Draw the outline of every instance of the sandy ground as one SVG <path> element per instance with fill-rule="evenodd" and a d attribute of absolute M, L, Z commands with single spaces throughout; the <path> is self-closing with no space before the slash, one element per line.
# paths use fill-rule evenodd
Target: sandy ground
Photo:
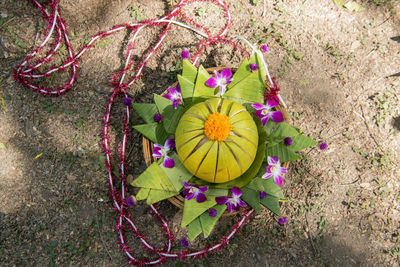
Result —
<path fill-rule="evenodd" d="M 395 266 L 399 264 L 400 192 L 400 119 L 399 98 L 400 46 L 400 1 L 356 1 L 365 8 L 360 13 L 337 8 L 332 1 L 309 0 L 295 1 L 266 0 L 266 13 L 263 17 L 263 1 L 231 1 L 230 8 L 233 19 L 228 37 L 245 36 L 255 43 L 269 45 L 270 51 L 266 56 L 272 75 L 277 77 L 293 124 L 315 139 L 329 143 L 325 152 L 315 148 L 303 152 L 303 159 L 291 164 L 283 186 L 288 201 L 282 204 L 283 213 L 290 221 L 282 228 L 270 212 L 265 211 L 255 216 L 227 248 L 206 258 L 182 262 L 167 262 L 168 266 L 294 266 L 302 265 L 353 266 Z M 112 73 L 122 68 L 129 31 L 122 32 L 108 38 L 84 55 L 80 63 L 78 82 L 68 94 L 55 98 L 43 97 L 13 81 L 12 72 L 28 51 L 41 42 L 45 25 L 38 12 L 23 1 L 2 0 L 0 4 L 0 107 L 0 266 L 66 266 L 125 266 L 127 262 L 117 245 L 114 224 L 115 213 L 108 195 L 100 138 L 105 102 L 112 89 L 109 83 Z M 65 0 L 60 2 L 62 14 L 69 27 L 74 48 L 78 49 L 95 33 L 121 23 L 160 16 L 171 9 L 172 1 L 125 1 Z M 132 96 L 136 102 L 150 102 L 152 93 L 160 93 L 176 80 L 176 67 L 182 49 L 192 50 L 199 37 L 189 31 L 175 27 L 167 38 L 163 47 L 145 68 L 143 77 L 136 86 L 140 92 Z M 189 5 L 185 10 L 193 19 L 216 30 L 223 24 L 221 10 L 205 3 Z M 160 246 L 164 241 L 158 225 L 149 214 L 145 203 L 140 203 L 131 210 L 138 224 L 154 243 Z M 201 61 L 206 66 L 237 66 L 242 58 L 223 46 L 207 50 Z M 133 132 L 129 146 L 129 173 L 133 178 L 145 169 L 141 146 L 141 136 Z M 181 211 L 164 201 L 159 207 L 169 220 L 178 238 L 173 249 L 180 250 L 179 241 L 186 233 L 178 229 Z M 139 60 L 154 41 L 160 29 L 149 29 L 142 32 L 138 40 L 134 58 Z M 200 238 L 192 244 L 192 248 L 216 242 L 238 218 L 227 218 L 222 221 L 208 240 Z M 115 107 L 114 142 L 118 140 L 120 108 Z M 63 82 L 64 75 L 56 75 L 44 83 L 55 87 Z M 137 248 L 136 255 L 151 256 L 131 237 L 130 243 Z M 66 58 L 62 50 L 55 60 L 56 65 Z M 134 115 L 131 124 L 139 123 L 139 118 Z"/>

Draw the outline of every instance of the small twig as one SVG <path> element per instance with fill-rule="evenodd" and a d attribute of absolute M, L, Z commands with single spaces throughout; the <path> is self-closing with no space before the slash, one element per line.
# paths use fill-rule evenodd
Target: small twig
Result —
<path fill-rule="evenodd" d="M 263 11 L 262 16 L 265 17 L 266 13 L 266 0 L 263 0 Z"/>
<path fill-rule="evenodd" d="M 103 232 L 99 230 L 99 236 L 102 243 L 111 261 L 113 260 L 113 259 L 108 249 L 108 248 L 103 239 L 102 233 Z"/>
<path fill-rule="evenodd" d="M 105 243 L 102 236 L 101 232 L 99 232 L 100 238 L 104 247 L 105 247 L 105 249 L 111 261 L 113 260 L 113 259 L 108 249 L 108 248 Z"/>
<path fill-rule="evenodd" d="M 39 24 L 40 24 L 39 20 L 36 20 L 36 33 L 35 35 L 33 47 L 36 47 L 36 45 L 39 35 Z"/>
<path fill-rule="evenodd" d="M 383 22 L 376 26 L 378 27 L 382 26 L 384 24 L 388 21 L 390 21 L 388 20 L 392 17 L 390 16 L 383 21 Z"/>
<path fill-rule="evenodd" d="M 360 106 L 361 113 L 361 117 L 363 120 L 370 135 L 370 136 L 373 140 L 379 149 L 382 153 L 384 152 L 382 148 L 372 133 L 367 122 L 365 118 L 365 116 L 362 106 Z"/>
<path fill-rule="evenodd" d="M 359 175 L 359 177 L 355 180 L 349 183 L 342 184 L 338 184 L 344 186 L 354 184 L 357 182 L 361 179 L 361 175 Z"/>
<path fill-rule="evenodd" d="M 0 29 L 6 26 L 16 18 L 14 17 L 5 22 L 1 25 L 0 24 Z"/>
<path fill-rule="evenodd" d="M 135 145 L 132 145 L 128 153 L 127 154 L 126 158 L 129 159 L 132 152 L 133 152 L 134 146 Z"/>
<path fill-rule="evenodd" d="M 305 230 L 307 234 L 308 239 L 313 249 L 313 252 L 314 256 L 317 256 L 318 252 L 317 254 L 317 249 L 315 247 L 311 233 L 309 231 L 309 223 L 307 217 L 307 213 L 304 214 L 306 223 L 306 228 Z M 306 202 L 308 206 L 307 200 L 306 198 Z"/>
<path fill-rule="evenodd" d="M 0 45 L 5 51 L 10 52 L 10 51 L 3 43 L 3 41 L 0 35 Z"/>

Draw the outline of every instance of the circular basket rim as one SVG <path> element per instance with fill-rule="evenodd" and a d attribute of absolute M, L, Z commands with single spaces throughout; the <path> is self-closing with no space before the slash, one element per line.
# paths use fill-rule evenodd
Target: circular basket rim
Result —
<path fill-rule="evenodd" d="M 143 155 L 145 160 L 146 166 L 148 166 L 153 163 L 156 159 L 152 157 L 153 142 L 152 142 L 147 138 L 143 135 L 142 139 Z M 184 209 L 184 200 L 185 200 L 180 194 L 175 196 L 168 198 L 168 201 L 172 203 L 172 204 L 180 209 Z M 281 111 L 286 122 L 289 120 L 289 116 L 287 111 L 285 107 L 283 105 L 279 104 L 280 105 L 276 107 L 275 106 L 276 110 Z M 214 67 L 212 68 L 208 68 L 205 70 L 211 73 L 215 71 L 220 71 L 229 67 Z M 230 216 L 234 215 L 238 213 L 238 211 L 237 211 L 230 213 L 226 210 L 225 211 L 222 216 Z M 289 168 L 289 162 L 285 162 L 281 165 L 285 168 Z M 172 87 L 176 86 L 178 82 L 174 82 L 170 87 Z M 166 90 L 160 95 L 165 95 L 168 91 Z M 241 208 L 241 211 L 246 209 L 248 208 Z M 237 69 L 231 68 L 235 71 Z"/>

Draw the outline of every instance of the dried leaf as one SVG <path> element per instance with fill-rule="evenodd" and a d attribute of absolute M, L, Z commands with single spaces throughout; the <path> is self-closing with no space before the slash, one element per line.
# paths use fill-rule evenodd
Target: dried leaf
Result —
<path fill-rule="evenodd" d="M 365 10 L 362 6 L 357 3 L 353 1 L 351 1 L 349 2 L 345 4 L 344 3 L 344 7 L 353 12 L 361 12 Z"/>
<path fill-rule="evenodd" d="M 333 0 L 333 1 L 337 8 L 338 7 L 340 10 L 343 6 L 343 0 Z"/>

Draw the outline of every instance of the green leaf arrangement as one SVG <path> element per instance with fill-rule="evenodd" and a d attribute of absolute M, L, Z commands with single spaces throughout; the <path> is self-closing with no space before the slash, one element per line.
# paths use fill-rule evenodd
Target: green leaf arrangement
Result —
<path fill-rule="evenodd" d="M 212 77 L 203 66 L 195 67 L 188 60 L 184 60 L 182 74 L 177 76 L 183 103 L 178 105 L 172 101 L 160 95 L 154 94 L 154 104 L 133 103 L 132 106 L 139 116 L 143 118 L 145 124 L 135 125 L 133 128 L 141 133 L 155 144 L 163 144 L 169 139 L 174 137 L 177 126 L 184 113 L 193 106 L 210 98 L 220 97 L 242 104 L 252 116 L 257 127 L 258 135 L 258 144 L 255 158 L 249 168 L 237 178 L 223 183 L 211 183 L 198 178 L 186 169 L 176 152 L 172 151 L 167 155 L 176 164 L 171 168 L 165 167 L 161 159 L 154 162 L 137 178 L 132 182 L 132 186 L 140 188 L 136 196 L 136 200 L 145 200 L 149 205 L 181 194 L 185 188 L 184 184 L 193 184 L 203 187 L 207 186 L 208 190 L 204 194 L 207 200 L 200 203 L 194 198 L 189 200 L 185 199 L 181 227 L 188 227 L 188 238 L 191 242 L 201 233 L 208 237 L 222 215 L 227 210 L 227 205 L 218 205 L 216 198 L 231 195 L 231 191 L 235 187 L 240 188 L 242 192 L 241 199 L 249 206 L 260 212 L 263 205 L 277 216 L 281 216 L 280 203 L 285 198 L 281 188 L 272 178 L 263 179 L 268 163 L 268 157 L 277 157 L 283 163 L 302 158 L 296 152 L 317 144 L 314 140 L 301 134 L 300 130 L 285 122 L 276 123 L 271 119 L 263 126 L 262 121 L 255 114 L 255 110 L 250 104 L 255 103 L 263 103 L 266 84 L 266 71 L 257 52 L 250 59 L 244 59 L 232 77 L 233 81 L 226 86 L 226 92 L 221 96 L 218 89 L 207 86 L 206 81 Z M 156 114 L 161 114 L 163 119 L 157 122 L 155 118 Z M 289 137 L 292 141 L 291 145 L 285 144 L 284 140 Z M 249 68 L 250 64 L 257 64 L 256 70 Z"/>

